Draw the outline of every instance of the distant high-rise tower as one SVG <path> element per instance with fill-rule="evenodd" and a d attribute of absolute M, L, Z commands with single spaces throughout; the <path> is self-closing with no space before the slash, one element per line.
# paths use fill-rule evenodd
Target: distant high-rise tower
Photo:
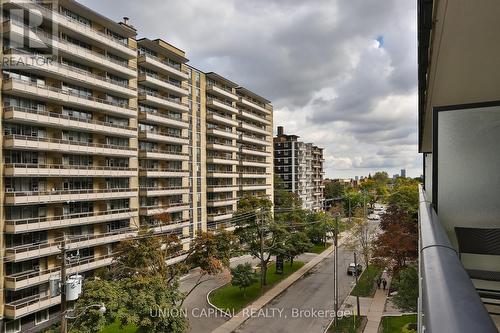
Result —
<path fill-rule="evenodd" d="M 406 178 L 406 169 L 401 169 L 401 171 L 400 175 L 402 178 Z"/>

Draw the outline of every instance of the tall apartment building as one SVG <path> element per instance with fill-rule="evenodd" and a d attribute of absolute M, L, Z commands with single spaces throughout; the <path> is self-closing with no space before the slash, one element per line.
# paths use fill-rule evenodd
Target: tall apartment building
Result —
<path fill-rule="evenodd" d="M 58 317 L 61 299 L 50 287 L 50 281 L 60 274 L 60 242 L 66 234 L 69 257 L 74 259 L 69 263 L 68 274 L 86 275 L 111 263 L 114 247 L 119 241 L 136 234 L 139 225 L 148 225 L 158 232 L 170 232 L 178 235 L 188 250 L 190 240 L 199 232 L 229 226 L 239 198 L 246 194 L 273 197 L 272 164 L 272 107 L 269 101 L 214 73 L 205 73 L 189 65 L 185 52 L 162 40 L 136 39 L 136 30 L 126 22 L 117 23 L 72 0 L 40 1 L 7 0 L 2 2 L 2 70 L 0 103 L 1 109 L 0 125 L 2 132 L 0 199 L 0 249 L 0 332 L 40 331 Z M 159 225 L 158 214 L 168 218 L 168 224 Z M 183 259 L 178 255 L 171 262 Z"/>
<path fill-rule="evenodd" d="M 300 141 L 298 136 L 284 134 L 283 127 L 279 126 L 277 135 L 274 139 L 274 171 L 276 176 L 280 177 L 283 182 L 285 189 L 298 195 L 302 201 L 303 208 L 315 211 L 323 210 L 324 206 L 324 191 L 323 178 L 324 174 L 323 165 L 324 161 L 323 156 L 323 149 L 313 145 L 312 143 L 305 143 Z"/>

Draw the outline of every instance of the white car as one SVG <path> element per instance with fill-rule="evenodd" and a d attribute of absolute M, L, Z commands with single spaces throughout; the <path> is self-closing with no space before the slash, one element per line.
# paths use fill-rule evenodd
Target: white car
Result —
<path fill-rule="evenodd" d="M 368 214 L 368 219 L 373 221 L 377 221 L 380 220 L 380 216 L 377 214 L 370 214 L 369 216 Z"/>

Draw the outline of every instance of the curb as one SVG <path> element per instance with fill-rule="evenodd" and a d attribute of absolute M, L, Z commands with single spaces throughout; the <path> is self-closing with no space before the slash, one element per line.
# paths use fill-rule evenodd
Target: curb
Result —
<path fill-rule="evenodd" d="M 233 317 L 230 313 L 226 312 L 223 310 L 214 305 L 209 299 L 211 293 L 229 284 L 231 282 L 227 282 L 221 286 L 211 289 L 206 295 L 206 300 L 210 307 L 211 307 L 217 311 L 218 311 L 226 317 L 232 318 Z"/>

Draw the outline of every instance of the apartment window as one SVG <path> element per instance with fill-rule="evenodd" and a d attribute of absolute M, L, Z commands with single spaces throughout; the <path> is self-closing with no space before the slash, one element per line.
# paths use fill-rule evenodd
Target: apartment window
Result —
<path fill-rule="evenodd" d="M 40 311 L 35 314 L 35 325 L 39 325 L 40 324 L 48 321 L 49 319 L 49 313 L 48 309 L 47 309 Z"/>
<path fill-rule="evenodd" d="M 76 110 L 64 108 L 63 107 L 62 114 L 67 116 L 70 117 L 79 118 L 77 119 L 91 120 L 92 118 L 92 113 Z"/>
<path fill-rule="evenodd" d="M 79 14 L 73 12 L 65 8 L 62 8 L 61 12 L 66 16 L 80 23 L 90 27 L 91 25 L 91 21 L 88 19 L 79 15 Z"/>
<path fill-rule="evenodd" d="M 21 332 L 21 320 L 19 319 L 11 321 L 5 323 L 5 332 L 8 333 L 16 333 Z"/>

